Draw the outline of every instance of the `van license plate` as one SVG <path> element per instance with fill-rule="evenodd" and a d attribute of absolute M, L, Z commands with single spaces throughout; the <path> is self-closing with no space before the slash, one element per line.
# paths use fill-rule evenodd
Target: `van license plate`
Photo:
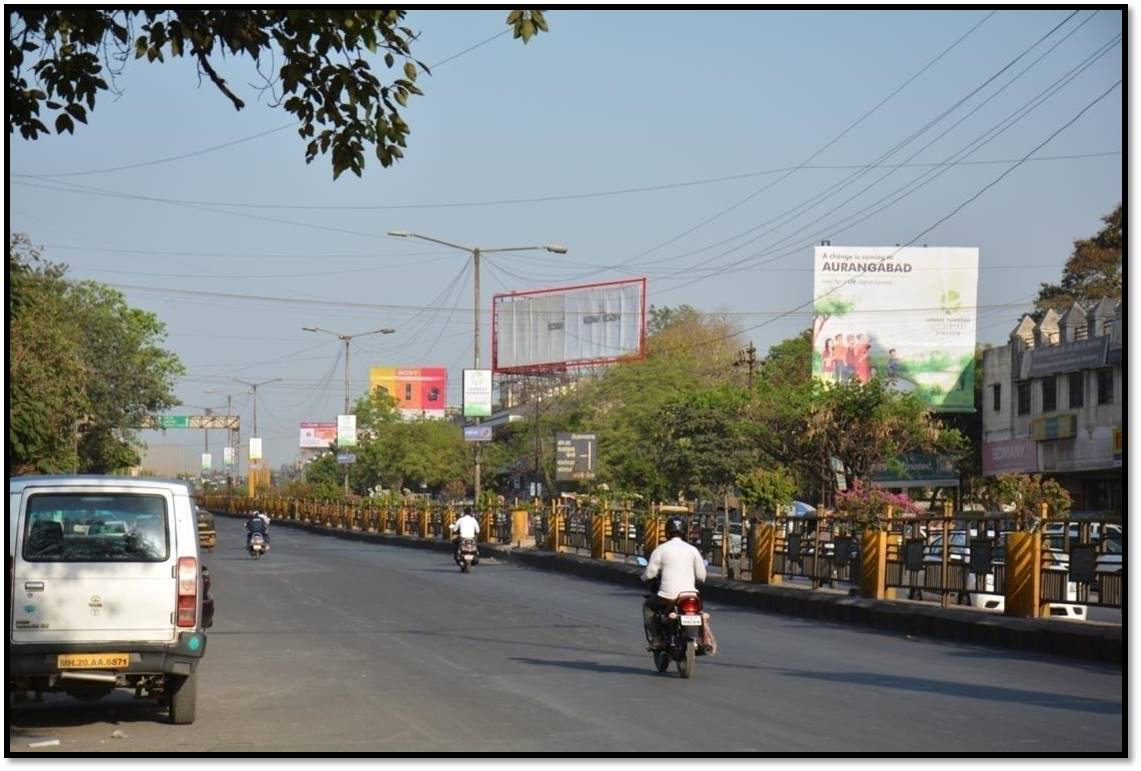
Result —
<path fill-rule="evenodd" d="M 682 626 L 700 626 L 702 623 L 702 617 L 699 615 L 682 615 L 680 618 L 680 622 Z"/>
<path fill-rule="evenodd" d="M 115 669 L 128 667 L 130 660 L 129 653 L 78 653 L 76 654 L 59 654 L 57 658 L 57 666 L 61 669 Z"/>

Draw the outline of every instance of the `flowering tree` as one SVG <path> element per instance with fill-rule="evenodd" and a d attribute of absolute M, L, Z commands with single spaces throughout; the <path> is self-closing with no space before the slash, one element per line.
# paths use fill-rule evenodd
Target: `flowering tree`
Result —
<path fill-rule="evenodd" d="M 905 493 L 894 494 L 884 489 L 868 485 L 857 479 L 848 491 L 837 493 L 835 512 L 842 516 L 850 517 L 856 522 L 868 529 L 877 530 L 885 529 L 887 511 L 890 506 L 893 511 L 914 513 L 919 510 Z"/>
<path fill-rule="evenodd" d="M 1071 510 L 1072 500 L 1068 492 L 1054 479 L 1043 479 L 1040 474 L 1030 475 L 1005 474 L 996 476 L 984 485 L 981 492 L 982 498 L 988 509 L 1007 511 L 1011 514 L 1017 531 L 1038 532 L 1043 522 L 1042 507 L 1045 503 L 1047 516 L 1064 517 Z"/>

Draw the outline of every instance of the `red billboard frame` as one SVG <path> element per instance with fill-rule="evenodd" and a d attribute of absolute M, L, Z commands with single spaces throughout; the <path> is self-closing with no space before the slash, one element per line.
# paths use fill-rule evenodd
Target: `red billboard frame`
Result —
<path fill-rule="evenodd" d="M 647 277 L 638 277 L 611 281 L 546 288 L 542 289 L 497 293 L 492 296 L 491 318 L 492 336 L 491 343 L 492 371 L 496 373 L 521 374 L 553 372 L 566 372 L 570 367 L 587 366 L 596 366 L 638 360 L 645 357 L 647 332 Z M 498 366 L 498 307 L 503 298 L 518 298 L 545 294 L 560 293 L 576 290 L 634 284 L 641 283 L 641 299 L 638 353 L 633 355 L 546 363 L 539 365 L 528 365 L 502 368 Z"/>

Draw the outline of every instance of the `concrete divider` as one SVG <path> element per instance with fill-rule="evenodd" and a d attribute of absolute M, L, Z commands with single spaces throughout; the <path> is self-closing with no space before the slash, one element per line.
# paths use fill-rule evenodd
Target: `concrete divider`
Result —
<path fill-rule="evenodd" d="M 864 626 L 914 636 L 951 640 L 968 644 L 1015 649 L 1122 665 L 1122 626 L 1042 618 L 1015 618 L 962 608 L 943 608 L 774 585 L 752 584 L 711 577 L 701 589 L 707 600 L 820 621 Z M 598 560 L 571 554 L 482 543 L 478 544 L 481 555 L 534 568 L 635 587 L 644 587 L 639 578 L 642 569 L 634 565 Z M 273 524 L 345 539 L 444 552 L 452 551 L 451 540 L 338 529 L 277 518 Z M 244 515 L 215 510 L 217 514 L 243 519 Z"/>

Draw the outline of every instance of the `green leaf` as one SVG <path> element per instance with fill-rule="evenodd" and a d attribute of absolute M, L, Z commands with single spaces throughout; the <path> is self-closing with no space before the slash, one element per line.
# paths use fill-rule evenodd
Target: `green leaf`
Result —
<path fill-rule="evenodd" d="M 74 135 L 74 124 L 70 117 L 66 114 L 60 114 L 55 121 L 55 127 L 58 134 L 62 134 L 65 130 Z"/>
<path fill-rule="evenodd" d="M 535 27 L 533 22 L 529 19 L 523 21 L 520 26 L 521 34 L 525 45 L 535 33 Z"/>
<path fill-rule="evenodd" d="M 388 51 L 384 58 L 386 66 L 390 68 L 394 66 L 395 59 L 392 53 Z"/>
<path fill-rule="evenodd" d="M 519 10 L 515 10 L 510 12 L 507 18 L 507 25 L 515 25 L 522 17 L 523 11 Z"/>
<path fill-rule="evenodd" d="M 538 29 L 547 32 L 549 31 L 544 14 L 539 10 L 533 10 L 531 13 L 531 18 Z"/>
<path fill-rule="evenodd" d="M 417 76 L 417 70 L 414 64 L 410 62 L 406 62 L 404 66 L 404 71 L 406 75 L 410 80 L 414 81 Z"/>
<path fill-rule="evenodd" d="M 74 103 L 66 106 L 65 110 L 70 116 L 83 123 L 87 123 L 86 111 L 81 105 Z"/>

